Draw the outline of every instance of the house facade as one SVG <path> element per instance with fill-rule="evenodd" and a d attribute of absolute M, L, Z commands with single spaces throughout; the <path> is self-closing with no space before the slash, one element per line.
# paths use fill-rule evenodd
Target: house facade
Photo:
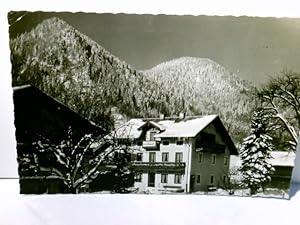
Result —
<path fill-rule="evenodd" d="M 136 183 L 133 185 L 141 191 L 160 192 L 168 191 L 181 192 L 187 192 L 206 191 L 212 188 L 224 188 L 226 185 L 229 171 L 230 155 L 237 155 L 238 153 L 229 135 L 218 116 L 212 115 L 197 117 L 188 117 L 181 115 L 176 118 L 142 119 L 133 119 L 128 122 L 116 132 L 119 139 L 126 140 L 133 153 L 131 165 L 136 174 Z"/>

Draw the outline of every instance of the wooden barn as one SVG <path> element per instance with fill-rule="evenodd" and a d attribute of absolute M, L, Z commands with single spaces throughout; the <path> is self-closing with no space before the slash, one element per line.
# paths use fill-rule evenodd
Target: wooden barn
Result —
<path fill-rule="evenodd" d="M 100 128 L 88 120 L 84 118 L 66 106 L 35 87 L 30 85 L 23 85 L 25 86 L 13 87 L 13 93 L 16 134 L 18 158 L 19 163 L 23 156 L 33 157 L 36 150 L 33 146 L 33 143 L 43 139 L 47 139 L 52 143 L 57 144 L 66 138 L 68 130 L 72 129 L 72 141 L 77 141 L 86 134 L 99 135 L 104 133 L 104 130 Z M 48 177 L 45 179 L 46 174 L 39 172 L 21 169 L 19 164 L 20 188 L 20 193 L 57 193 L 64 192 L 62 182 L 54 178 Z M 38 160 L 45 166 L 55 164 L 55 158 L 48 156 Z"/>
<path fill-rule="evenodd" d="M 274 173 L 271 176 L 272 180 L 270 185 L 274 187 L 282 188 L 283 189 L 287 189 L 289 188 L 292 174 L 292 171 L 294 167 L 294 161 L 296 156 L 295 152 L 291 151 L 290 152 L 280 151 L 273 151 L 272 154 L 272 159 L 271 163 L 275 169 Z"/>

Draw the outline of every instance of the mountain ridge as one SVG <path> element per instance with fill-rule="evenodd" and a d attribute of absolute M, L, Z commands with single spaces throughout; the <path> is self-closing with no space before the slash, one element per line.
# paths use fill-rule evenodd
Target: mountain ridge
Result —
<path fill-rule="evenodd" d="M 29 83 L 38 87 L 43 91 L 62 102 L 83 116 L 99 125 L 110 128 L 113 113 L 118 113 L 128 118 L 137 117 L 157 117 L 161 114 L 170 115 L 176 115 L 180 112 L 185 112 L 190 115 L 213 113 L 217 112 L 225 122 L 235 140 L 240 140 L 245 130 L 234 125 L 234 121 L 243 116 L 243 108 L 248 103 L 235 101 L 232 96 L 240 95 L 244 91 L 238 87 L 248 87 L 235 77 L 230 77 L 230 73 L 226 69 L 210 59 L 201 59 L 206 66 L 199 67 L 199 58 L 187 57 L 182 57 L 174 61 L 180 64 L 180 66 L 170 65 L 167 75 L 162 75 L 166 64 L 160 64 L 148 71 L 138 71 L 124 61 L 113 55 L 100 45 L 65 22 L 58 18 L 52 18 L 45 20 L 32 30 L 24 33 L 10 41 L 13 79 L 13 85 L 20 85 Z M 231 103 L 226 105 L 227 109 L 218 106 L 220 97 L 228 96 L 228 92 L 232 94 L 227 98 Z M 198 92 L 200 83 L 215 87 L 211 90 L 202 85 L 206 91 Z M 233 116 L 235 120 L 227 120 L 230 118 L 233 104 L 237 104 L 234 108 L 237 112 L 237 116 Z M 225 81 L 220 80 L 211 80 L 212 76 L 219 77 L 226 77 Z M 196 83 L 194 74 L 199 75 Z M 242 123 L 244 128 L 247 123 Z M 224 93 L 218 95 L 218 91 Z M 227 77 L 230 82 L 226 81 Z"/>
<path fill-rule="evenodd" d="M 148 70 L 142 72 L 147 76 L 160 84 L 164 84 L 165 88 L 169 90 L 170 96 L 180 96 L 185 100 L 182 103 L 182 110 L 189 115 L 206 114 L 218 114 L 228 127 L 239 132 L 230 131 L 234 133 L 235 139 L 241 141 L 248 128 L 247 126 L 250 119 L 248 114 L 252 109 L 254 104 L 252 96 L 249 95 L 255 87 L 251 83 L 244 80 L 229 71 L 224 67 L 209 58 L 181 57 L 160 64 Z M 242 131 L 242 135 L 238 133 Z"/>
<path fill-rule="evenodd" d="M 166 95 L 160 91 L 161 87 L 151 83 L 137 71 L 129 65 L 114 56 L 97 43 L 78 31 L 62 20 L 55 17 L 43 21 L 43 22 L 29 32 L 25 32 L 10 42 L 13 68 L 12 70 L 13 80 L 13 85 L 20 85 L 28 83 L 35 85 L 51 96 L 61 101 L 85 117 L 97 123 L 102 123 L 107 117 L 111 116 L 111 110 L 112 106 L 119 105 L 120 112 L 129 116 L 142 116 L 159 115 L 159 113 L 167 113 L 165 104 L 157 97 Z M 94 104 L 100 104 L 99 113 L 96 109 L 90 110 Z M 141 90 L 143 86 L 147 91 Z M 85 101 L 90 102 L 85 105 Z"/>

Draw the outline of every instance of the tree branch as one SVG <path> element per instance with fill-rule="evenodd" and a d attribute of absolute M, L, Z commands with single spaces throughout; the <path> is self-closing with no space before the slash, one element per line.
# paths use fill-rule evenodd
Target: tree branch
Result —
<path fill-rule="evenodd" d="M 280 119 L 290 134 L 292 138 L 296 143 L 298 142 L 297 135 L 294 128 L 290 125 L 288 121 L 281 115 L 277 107 L 271 98 L 271 97 L 264 95 L 263 98 L 267 99 L 272 106 L 273 110 L 276 112 L 275 116 Z"/>

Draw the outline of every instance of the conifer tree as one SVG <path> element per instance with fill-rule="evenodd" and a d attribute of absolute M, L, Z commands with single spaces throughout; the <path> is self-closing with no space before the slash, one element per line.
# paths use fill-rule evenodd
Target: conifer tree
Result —
<path fill-rule="evenodd" d="M 241 149 L 240 155 L 242 162 L 240 170 L 242 174 L 243 178 L 243 182 L 246 186 L 250 188 L 252 194 L 256 194 L 260 187 L 264 188 L 265 186 L 271 179 L 270 175 L 274 169 L 270 162 L 271 158 L 272 144 L 272 138 L 269 136 L 267 134 L 265 119 L 260 112 L 254 112 L 252 122 L 250 135 L 244 139 Z"/>

